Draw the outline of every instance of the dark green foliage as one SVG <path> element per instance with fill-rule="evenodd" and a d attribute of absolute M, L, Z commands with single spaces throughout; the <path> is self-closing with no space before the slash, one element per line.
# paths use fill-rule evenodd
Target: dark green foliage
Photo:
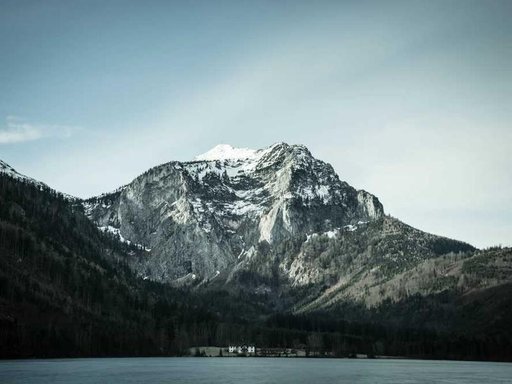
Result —
<path fill-rule="evenodd" d="M 441 255 L 446 254 L 451 252 L 456 253 L 474 251 L 475 249 L 474 247 L 466 243 L 442 237 L 439 237 L 432 241 L 430 246 L 433 252 L 437 255 Z"/>
<path fill-rule="evenodd" d="M 189 345 L 178 338 L 178 333 L 187 334 L 187 329 L 182 324 L 195 324 L 197 328 L 206 327 L 213 317 L 206 312 L 194 307 L 193 301 L 188 302 L 185 293 L 160 284 L 143 281 L 134 276 L 125 263 L 126 257 L 137 257 L 138 248 L 121 243 L 111 236 L 99 232 L 83 214 L 80 206 L 49 189 L 44 189 L 0 175 L 0 321 L 2 330 L 0 334 L 0 357 L 62 356 L 178 354 Z"/>

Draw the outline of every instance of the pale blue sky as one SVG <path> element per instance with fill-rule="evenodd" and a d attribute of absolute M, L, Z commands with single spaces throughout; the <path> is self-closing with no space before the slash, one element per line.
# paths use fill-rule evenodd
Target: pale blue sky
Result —
<path fill-rule="evenodd" d="M 150 167 L 171 160 L 188 160 L 219 143 L 258 148 L 280 141 L 307 145 L 315 156 L 331 163 L 344 181 L 378 195 L 387 212 L 423 230 L 458 238 L 482 247 L 497 244 L 512 245 L 512 1 L 179 1 L 1 1 L 0 6 L 0 157 L 21 172 L 41 180 L 59 190 L 85 198 L 123 185 Z"/>

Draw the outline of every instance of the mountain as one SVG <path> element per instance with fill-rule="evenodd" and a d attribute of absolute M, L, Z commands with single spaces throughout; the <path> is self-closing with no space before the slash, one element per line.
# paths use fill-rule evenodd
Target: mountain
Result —
<path fill-rule="evenodd" d="M 157 281 L 173 281 L 186 279 L 211 280 L 220 274 L 227 275 L 240 263 L 250 259 L 257 253 L 258 246 L 263 243 L 275 246 L 289 239 L 300 238 L 312 233 L 330 231 L 383 217 L 384 211 L 378 199 L 363 190 L 359 191 L 340 180 L 331 166 L 314 158 L 306 147 L 281 143 L 261 150 L 236 149 L 225 145 L 219 146 L 189 162 L 170 162 L 151 169 L 117 191 L 86 200 L 84 206 L 87 214 L 97 225 L 119 233 L 122 237 L 150 249 L 145 258 L 134 263 L 139 274 Z"/>
<path fill-rule="evenodd" d="M 421 232 L 384 213 L 378 199 L 339 180 L 330 166 L 312 157 L 305 147 L 278 144 L 263 150 L 238 150 L 223 145 L 191 162 L 167 164 L 154 168 L 113 193 L 83 201 L 62 194 L 33 179 L 19 174 L 3 162 L 0 174 L 0 357 L 178 355 L 197 345 L 222 345 L 250 340 L 267 347 L 304 347 L 315 355 L 344 356 L 360 353 L 440 358 L 512 360 L 510 352 L 512 312 L 512 248 L 477 250 L 465 243 Z M 169 270 L 181 253 L 189 258 L 191 271 Z M 227 265 L 217 273 L 199 263 L 207 257 Z M 152 265 L 161 262 L 162 274 L 150 275 Z M 155 239 L 131 236 L 145 229 Z M 222 252 L 208 255 L 204 247 Z M 195 259 L 193 247 L 203 252 Z M 175 247 L 166 255 L 163 247 Z"/>
<path fill-rule="evenodd" d="M 299 311 L 329 307 L 336 301 L 348 299 L 362 300 L 370 304 L 379 301 L 357 292 L 370 286 L 379 286 L 392 277 L 416 266 L 422 262 L 444 254 L 475 251 L 469 244 L 425 233 L 386 215 L 377 197 L 363 190 L 358 190 L 341 180 L 331 165 L 316 159 L 305 146 L 280 143 L 258 150 L 220 145 L 188 162 L 174 161 L 152 168 L 128 184 L 113 192 L 83 201 L 86 214 L 99 228 L 118 234 L 123 240 L 138 244 L 148 251 L 141 257 L 131 258 L 129 263 L 139 276 L 156 281 L 170 282 L 176 285 L 227 287 L 290 299 Z M 301 299 L 291 298 L 297 290 L 301 290 Z"/>

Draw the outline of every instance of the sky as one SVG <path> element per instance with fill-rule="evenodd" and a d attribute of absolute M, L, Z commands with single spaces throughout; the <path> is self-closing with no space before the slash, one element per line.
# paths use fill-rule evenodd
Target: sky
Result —
<path fill-rule="evenodd" d="M 173 160 L 189 160 L 220 143 L 259 149 L 277 142 L 306 145 L 316 157 L 332 164 L 342 180 L 377 195 L 388 213 L 422 230 L 463 240 L 477 246 L 512 245 L 512 22 L 512 1 L 481 0 L 421 1 L 219 1 L 67 1 L 1 0 L 0 9 L 0 158 L 22 173 L 42 181 L 60 191 L 85 198 L 120 187 L 153 166 Z"/>

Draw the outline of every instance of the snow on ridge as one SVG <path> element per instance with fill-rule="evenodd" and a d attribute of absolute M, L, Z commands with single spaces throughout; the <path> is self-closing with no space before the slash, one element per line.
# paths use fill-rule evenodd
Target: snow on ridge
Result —
<path fill-rule="evenodd" d="M 328 231 L 321 233 L 315 233 L 307 234 L 306 237 L 306 244 L 312 238 L 314 238 L 320 236 L 327 236 L 327 238 L 332 239 L 336 238 L 342 229 L 343 230 L 350 232 L 352 232 L 356 231 L 359 227 L 356 225 L 350 224 L 339 228 L 335 228 L 329 231 Z M 367 221 L 360 221 L 359 220 L 358 225 L 362 226 L 368 223 Z"/>
<path fill-rule="evenodd" d="M 17 173 L 11 166 L 4 162 L 5 161 L 0 160 L 0 172 L 9 173 Z"/>
<path fill-rule="evenodd" d="M 256 162 L 263 158 L 267 154 L 279 147 L 288 147 L 288 144 L 281 142 L 277 142 L 265 148 L 259 149 L 242 148 L 234 147 L 228 144 L 220 144 L 206 152 L 195 157 L 193 161 L 215 161 L 238 160 L 251 160 Z M 304 147 L 298 145 L 295 147 Z"/>
<path fill-rule="evenodd" d="M 206 152 L 202 154 L 195 157 L 195 161 L 210 161 L 221 160 L 244 159 L 253 159 L 257 157 L 257 153 L 260 150 L 256 150 L 247 148 L 237 148 L 227 144 L 220 144 Z"/>
<path fill-rule="evenodd" d="M 50 187 L 46 184 L 30 177 L 22 174 L 18 172 L 12 167 L 4 161 L 0 160 L 0 173 L 5 174 L 14 179 L 30 183 L 35 186 L 40 190 L 47 188 L 49 188 L 61 195 L 65 199 L 71 201 L 77 200 L 77 197 L 61 192 L 57 191 Z"/>
<path fill-rule="evenodd" d="M 8 164 L 1 160 L 0 161 L 0 173 L 2 173 L 6 174 L 14 179 L 27 181 L 39 186 L 46 186 L 45 184 L 34 179 L 19 173 L 12 167 Z"/>
<path fill-rule="evenodd" d="M 110 225 L 106 225 L 108 226 L 98 226 L 98 229 L 102 232 L 111 234 L 119 238 L 120 241 L 129 245 L 133 245 L 142 250 L 146 250 L 144 251 L 149 252 L 152 250 L 140 244 L 134 243 L 131 241 L 127 239 L 122 236 L 119 228 L 116 228 Z"/>

